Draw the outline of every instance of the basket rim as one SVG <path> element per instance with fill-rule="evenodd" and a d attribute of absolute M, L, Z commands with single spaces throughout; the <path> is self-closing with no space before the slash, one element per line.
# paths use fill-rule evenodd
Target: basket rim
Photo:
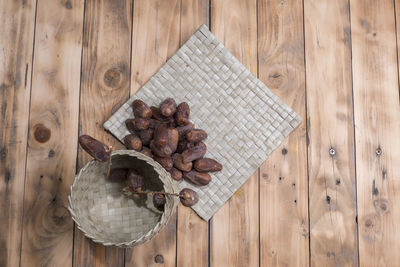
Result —
<path fill-rule="evenodd" d="M 75 213 L 78 209 L 73 202 L 74 189 L 77 183 L 83 176 L 82 174 L 90 167 L 98 162 L 94 159 L 86 163 L 75 176 L 72 184 L 70 187 L 70 193 L 68 196 L 68 209 L 76 225 L 84 234 L 84 235 L 92 240 L 105 246 L 130 247 L 145 243 L 153 238 L 166 226 L 176 209 L 178 202 L 176 198 L 170 198 L 172 201 L 172 208 L 165 210 L 162 214 L 161 218 L 153 228 L 139 238 L 126 242 L 121 242 L 119 243 L 107 241 L 96 237 L 89 231 L 85 230 L 84 225 L 82 225 L 82 219 Z M 166 171 L 160 164 L 149 157 L 137 151 L 123 149 L 121 150 L 116 150 L 112 152 L 112 156 L 117 155 L 127 155 L 132 156 L 144 161 L 148 164 L 151 165 L 158 174 L 160 179 L 163 184 L 164 191 L 167 182 L 172 189 L 173 193 L 179 193 L 177 182 L 172 179 L 169 172 Z"/>

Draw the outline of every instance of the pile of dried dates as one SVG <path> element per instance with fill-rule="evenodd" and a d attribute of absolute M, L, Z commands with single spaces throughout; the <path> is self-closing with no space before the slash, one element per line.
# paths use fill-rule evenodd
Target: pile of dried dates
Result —
<path fill-rule="evenodd" d="M 124 188 L 122 193 L 134 199 L 139 199 L 141 195 L 147 198 L 147 195 L 153 195 L 153 203 L 154 207 L 163 212 L 166 201 L 165 195 L 177 196 L 183 205 L 189 207 L 195 205 L 199 199 L 196 192 L 188 188 L 183 189 L 177 194 L 166 192 L 156 192 L 143 189 L 145 177 L 141 176 L 135 169 L 129 168 L 115 168 L 110 170 L 111 166 L 111 157 L 112 147 L 108 146 L 96 139 L 88 135 L 81 135 L 79 138 L 79 144 L 87 153 L 100 162 L 108 162 L 108 170 L 107 178 L 112 182 L 117 182 L 126 183 L 127 186 Z"/>
<path fill-rule="evenodd" d="M 124 121 L 131 134 L 124 137 L 124 143 L 129 148 L 140 152 L 154 159 L 170 173 L 172 178 L 178 181 L 184 179 L 196 185 L 206 185 L 212 180 L 209 172 L 222 171 L 222 165 L 214 159 L 208 158 L 204 158 L 207 148 L 203 141 L 207 138 L 207 134 L 204 130 L 196 129 L 194 124 L 189 120 L 190 112 L 189 106 L 186 102 L 182 102 L 178 106 L 173 98 L 167 98 L 157 107 L 149 106 L 141 100 L 137 99 L 132 103 L 132 107 L 135 118 Z"/>

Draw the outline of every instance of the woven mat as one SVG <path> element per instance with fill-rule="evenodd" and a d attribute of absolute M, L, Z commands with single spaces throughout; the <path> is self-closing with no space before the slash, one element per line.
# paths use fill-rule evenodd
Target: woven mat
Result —
<path fill-rule="evenodd" d="M 134 99 L 141 99 L 148 104 L 158 106 L 161 101 L 168 97 L 173 97 L 177 102 L 186 101 L 191 108 L 191 119 L 197 127 L 205 130 L 209 136 L 205 143 L 208 149 L 206 157 L 216 158 L 223 165 L 223 171 L 212 174 L 212 182 L 206 186 L 199 187 L 183 181 L 179 184 L 180 188 L 190 187 L 199 193 L 200 200 L 193 208 L 198 215 L 208 221 L 226 201 L 237 191 L 265 160 L 268 156 L 300 122 L 301 118 L 275 95 L 230 53 L 211 33 L 204 24 L 158 71 L 147 83 L 104 123 L 104 127 L 120 140 L 129 133 L 125 126 L 124 120 L 133 117 L 131 105 Z"/>

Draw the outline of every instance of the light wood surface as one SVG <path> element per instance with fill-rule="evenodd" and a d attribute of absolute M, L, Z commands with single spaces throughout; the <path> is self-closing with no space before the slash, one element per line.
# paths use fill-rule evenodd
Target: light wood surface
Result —
<path fill-rule="evenodd" d="M 210 265 L 215 266 L 258 266 L 259 262 L 259 237 L 258 233 L 259 229 L 258 182 L 258 170 L 232 197 L 212 218 L 210 224 Z M 257 75 L 257 11 L 256 1 L 226 0 L 213 0 L 211 3 L 211 31 L 239 61 L 251 71 L 255 75 Z"/>
<path fill-rule="evenodd" d="M 208 223 L 200 218 L 192 209 L 179 205 L 178 208 L 177 233 L 177 267 L 184 267 L 193 265 L 193 261 L 198 267 L 208 266 L 209 255 L 208 228 Z M 190 37 L 202 24 L 209 25 L 209 0 L 186 0 L 182 2 L 181 12 L 180 35 L 180 44 L 183 45 Z"/>
<path fill-rule="evenodd" d="M 158 0 L 135 0 L 134 5 L 132 47 L 132 57 L 131 94 L 134 94 L 159 68 L 164 62 L 176 52 L 179 47 L 180 41 L 180 21 L 181 1 L 175 0 L 170 1 Z M 177 215 L 174 215 L 166 228 L 157 236 L 153 240 L 133 249 L 128 249 L 126 253 L 126 266 L 175 266 L 176 262 L 176 235 Z"/>
<path fill-rule="evenodd" d="M 0 4 L 0 191 L 2 216 L 0 220 L 0 266 L 179 266 L 251 266 L 399 266 L 400 232 L 396 224 L 400 216 L 400 165 L 399 42 L 400 0 L 141 0 L 2 0 Z M 102 128 L 102 124 L 130 95 L 134 94 L 189 37 L 203 23 L 208 25 L 213 33 L 236 57 L 303 118 L 302 123 L 208 223 L 200 219 L 191 209 L 180 206 L 169 225 L 152 241 L 132 249 L 107 248 L 89 241 L 74 225 L 67 210 L 67 197 L 75 172 L 90 158 L 76 147 L 78 134 L 88 133 L 118 148 L 123 146 Z"/>
<path fill-rule="evenodd" d="M 398 72 L 396 49 L 396 39 L 394 9 L 393 1 L 363 1 L 351 0 L 351 19 L 352 31 L 353 79 L 356 151 L 357 197 L 359 232 L 359 244 L 360 266 L 397 266 L 400 262 L 400 231 L 398 225 L 398 221 L 400 217 L 400 196 L 398 192 L 400 188 L 400 116 Z"/>
<path fill-rule="evenodd" d="M 20 262 L 24 188 L 26 160 L 26 150 L 28 127 L 32 64 L 36 4 L 33 0 L 30 4 L 23 1 L 0 1 L 0 8 L 0 104 L 0 194 L 1 198 L 0 205 L 2 216 L 0 220 L 0 266 L 19 266 Z"/>
<path fill-rule="evenodd" d="M 285 2 L 265 0 L 258 0 L 258 21 L 259 29 L 258 44 L 259 78 L 276 94 L 296 111 L 303 119 L 302 124 L 286 139 L 284 143 L 273 152 L 261 167 L 260 180 L 260 266 L 307 266 L 309 261 L 308 205 L 307 158 L 306 134 L 305 81 L 303 23 L 303 10 L 302 1 L 289 1 Z"/>
<path fill-rule="evenodd" d="M 73 236 L 73 222 L 67 207 L 68 203 L 67 198 L 75 172 L 78 130 L 80 69 L 81 61 L 83 18 L 84 3 L 80 0 L 70 1 L 68 5 L 63 2 L 47 0 L 37 2 L 33 70 L 30 109 L 25 189 L 21 257 L 21 266 L 72 266 Z"/>
<path fill-rule="evenodd" d="M 351 50 L 349 4 L 347 0 L 339 1 L 304 0 L 305 34 L 305 43 L 307 106 L 307 131 L 309 139 L 308 150 L 309 197 L 310 219 L 310 253 L 312 266 L 357 266 L 358 262 L 357 245 L 356 205 L 355 171 L 352 93 L 351 68 Z"/>
<path fill-rule="evenodd" d="M 87 1 L 85 7 L 84 33 L 83 38 L 81 87 L 80 94 L 80 134 L 88 134 L 118 149 L 124 146 L 103 130 L 102 124 L 113 112 L 129 98 L 130 90 L 130 63 L 132 8 L 132 0 L 122 1 L 102 0 L 100 1 Z M 79 229 L 75 227 L 74 252 L 74 266 L 124 266 L 124 249 L 103 246 L 95 243 L 85 237 Z M 78 167 L 81 168 L 90 158 L 87 153 L 79 148 L 78 161 Z"/>

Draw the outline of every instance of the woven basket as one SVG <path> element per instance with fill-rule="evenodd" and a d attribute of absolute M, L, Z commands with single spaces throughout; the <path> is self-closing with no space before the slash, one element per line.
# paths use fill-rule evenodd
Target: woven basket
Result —
<path fill-rule="evenodd" d="M 69 210 L 78 228 L 89 238 L 106 246 L 131 247 L 139 245 L 150 240 L 164 228 L 175 211 L 179 200 L 175 197 L 166 196 L 165 212 L 161 212 L 154 208 L 151 196 L 142 195 L 139 199 L 135 200 L 128 198 L 121 193 L 124 183 L 112 183 L 106 179 L 107 164 L 96 161 L 91 161 L 82 168 L 74 180 L 69 198 Z M 135 168 L 145 179 L 144 189 L 158 191 L 163 190 L 169 192 L 178 193 L 178 188 L 163 167 L 147 156 L 132 150 L 119 150 L 112 153 L 112 168 Z"/>

